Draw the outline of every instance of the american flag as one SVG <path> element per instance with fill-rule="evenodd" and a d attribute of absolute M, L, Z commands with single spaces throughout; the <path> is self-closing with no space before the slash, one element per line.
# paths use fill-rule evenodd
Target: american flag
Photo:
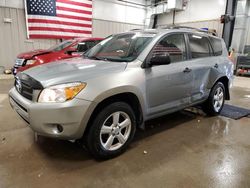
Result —
<path fill-rule="evenodd" d="M 25 0 L 27 26 L 28 34 L 29 38 L 51 38 L 60 39 L 80 37 L 91 37 L 92 33 L 92 0 Z"/>

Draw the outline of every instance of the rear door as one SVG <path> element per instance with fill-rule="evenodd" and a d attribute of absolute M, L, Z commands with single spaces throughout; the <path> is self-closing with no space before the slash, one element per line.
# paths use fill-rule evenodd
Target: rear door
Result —
<path fill-rule="evenodd" d="M 188 42 L 190 58 L 190 67 L 192 70 L 194 76 L 193 87 L 191 94 L 191 102 L 193 103 L 197 102 L 206 98 L 209 93 L 207 86 L 211 72 L 211 67 L 216 66 L 218 62 L 217 63 L 218 59 L 213 56 L 213 51 L 211 47 L 211 45 L 207 36 L 197 34 L 193 34 L 189 33 L 191 34 L 187 34 L 188 38 Z"/>

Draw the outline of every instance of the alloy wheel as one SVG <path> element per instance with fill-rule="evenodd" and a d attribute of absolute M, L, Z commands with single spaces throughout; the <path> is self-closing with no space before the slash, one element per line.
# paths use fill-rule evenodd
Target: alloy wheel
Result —
<path fill-rule="evenodd" d="M 224 92 L 223 88 L 219 87 L 218 87 L 215 92 L 214 95 L 213 106 L 215 111 L 218 112 L 220 111 L 223 105 L 224 99 Z"/>
<path fill-rule="evenodd" d="M 104 122 L 101 128 L 100 135 L 100 140 L 102 147 L 106 149 L 104 150 L 112 151 L 116 150 L 120 148 L 125 144 L 129 137 L 131 132 L 131 128 L 132 124 L 131 125 L 131 120 L 127 113 L 120 111 L 111 114 Z"/>

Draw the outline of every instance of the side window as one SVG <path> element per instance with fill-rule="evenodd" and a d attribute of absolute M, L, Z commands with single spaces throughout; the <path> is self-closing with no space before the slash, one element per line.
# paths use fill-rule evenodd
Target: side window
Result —
<path fill-rule="evenodd" d="M 209 42 L 207 38 L 205 37 L 200 36 L 195 34 L 189 34 L 189 41 L 191 56 L 193 58 L 201 58 L 211 56 L 211 50 Z"/>
<path fill-rule="evenodd" d="M 210 37 L 211 44 L 214 51 L 214 55 L 217 56 L 223 55 L 222 54 L 222 43 L 220 39 L 215 39 L 217 38 Z"/>
<path fill-rule="evenodd" d="M 90 42 L 86 42 L 86 45 L 88 46 L 88 50 L 89 49 L 96 45 L 98 42 L 94 41 L 88 41 Z"/>
<path fill-rule="evenodd" d="M 86 43 L 84 42 L 82 42 L 78 44 L 77 49 L 78 54 L 79 53 L 84 52 L 89 49 Z"/>
<path fill-rule="evenodd" d="M 182 61 L 187 59 L 186 52 L 186 48 L 184 34 L 173 34 L 164 38 L 153 48 L 152 57 L 159 56 L 169 55 L 171 62 L 172 63 Z"/>
<path fill-rule="evenodd" d="M 84 52 L 89 49 L 93 47 L 98 43 L 100 42 L 98 41 L 85 41 L 87 42 L 82 42 L 77 45 L 77 48 L 78 52 Z"/>

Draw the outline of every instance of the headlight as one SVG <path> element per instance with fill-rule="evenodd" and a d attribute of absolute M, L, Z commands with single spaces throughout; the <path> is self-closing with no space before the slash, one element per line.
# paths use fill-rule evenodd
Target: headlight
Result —
<path fill-rule="evenodd" d="M 37 60 L 27 60 L 26 65 L 33 65 L 36 61 Z"/>
<path fill-rule="evenodd" d="M 75 82 L 73 83 L 63 84 L 54 86 L 47 88 L 44 89 L 41 93 L 39 97 L 38 102 L 48 103 L 49 102 L 64 102 L 73 99 L 80 91 L 86 87 L 86 84 L 84 83 L 79 82 Z"/>

